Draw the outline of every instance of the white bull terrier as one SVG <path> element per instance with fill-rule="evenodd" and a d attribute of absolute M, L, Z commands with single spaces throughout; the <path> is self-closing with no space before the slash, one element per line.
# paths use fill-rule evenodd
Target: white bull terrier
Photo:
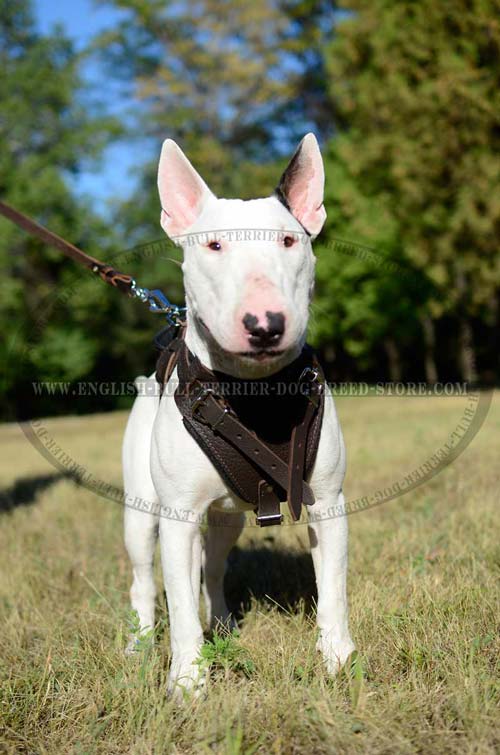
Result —
<path fill-rule="evenodd" d="M 162 226 L 168 236 L 184 248 L 183 270 L 187 309 L 186 346 L 207 367 L 242 378 L 261 378 L 279 371 L 298 356 L 304 345 L 314 281 L 315 260 L 310 241 L 319 233 L 327 216 L 323 205 L 324 171 L 317 140 L 312 133 L 305 135 L 282 178 L 278 195 L 254 200 L 217 199 L 173 140 L 166 140 L 162 147 L 158 176 Z M 127 503 L 136 500 L 154 502 L 172 511 L 191 513 L 186 520 L 176 516 L 163 516 L 129 505 L 125 505 L 125 543 L 133 568 L 131 602 L 138 615 L 141 633 L 154 628 L 155 587 L 152 562 L 158 533 L 170 624 L 172 660 L 169 678 L 169 691 L 195 690 L 203 683 L 197 661 L 204 638 L 199 613 L 201 571 L 203 567 L 203 590 L 209 626 L 230 621 L 223 590 L 226 558 L 242 529 L 246 511 L 253 508 L 230 491 L 200 447 L 185 429 L 170 385 L 165 387 L 163 400 L 143 394 L 136 398 L 126 429 L 123 452 L 124 482 Z M 332 396 L 327 391 L 319 448 L 309 483 L 316 501 L 309 509 L 309 534 L 318 593 L 317 615 L 318 645 L 330 673 L 336 673 L 354 649 L 348 627 L 346 588 L 347 556 L 347 516 L 331 516 L 331 510 L 344 511 L 343 482 L 345 470 L 345 447 Z M 203 545 L 198 522 L 205 517 L 209 527 Z M 220 526 L 222 515 L 229 526 Z"/>

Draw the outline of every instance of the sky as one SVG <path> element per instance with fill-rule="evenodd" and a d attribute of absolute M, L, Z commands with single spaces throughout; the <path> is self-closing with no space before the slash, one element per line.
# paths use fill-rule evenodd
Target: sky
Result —
<path fill-rule="evenodd" d="M 68 3 L 57 0 L 34 0 L 34 5 L 40 31 L 44 33 L 50 32 L 55 24 L 62 24 L 69 36 L 73 37 L 79 49 L 85 45 L 97 31 L 101 31 L 112 26 L 118 14 L 114 10 L 97 6 L 90 0 L 72 0 Z"/>
<path fill-rule="evenodd" d="M 97 165 L 92 166 L 92 170 L 85 170 L 77 177 L 71 180 L 74 188 L 80 195 L 84 194 L 91 198 L 96 210 L 106 215 L 106 203 L 125 197 L 133 190 L 135 183 L 134 169 L 138 170 L 144 162 L 144 154 L 137 147 L 123 140 L 108 147 Z M 56 24 L 60 24 L 66 33 L 73 41 L 77 50 L 81 50 L 98 33 L 113 26 L 119 17 L 119 12 L 114 9 L 104 8 L 89 0 L 72 0 L 68 2 L 61 0 L 33 0 L 34 9 L 39 30 L 43 33 L 51 32 Z M 112 113 L 120 113 L 131 104 L 120 94 L 117 87 L 111 88 L 107 86 L 106 91 L 106 105 Z M 105 73 L 95 61 L 86 65 L 82 70 L 84 76 L 99 92 L 99 86 L 106 83 Z"/>

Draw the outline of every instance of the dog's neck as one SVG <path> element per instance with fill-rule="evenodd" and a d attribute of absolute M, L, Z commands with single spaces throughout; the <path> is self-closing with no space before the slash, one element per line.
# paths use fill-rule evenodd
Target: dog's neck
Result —
<path fill-rule="evenodd" d="M 288 349 L 283 355 L 269 363 L 250 362 L 221 349 L 215 340 L 207 333 L 188 307 L 186 319 L 186 328 L 185 339 L 186 345 L 190 352 L 198 358 L 203 366 L 210 370 L 219 372 L 243 379 L 255 379 L 264 378 L 276 373 L 283 369 L 300 355 L 305 342 L 305 333 L 302 340 L 292 349 Z"/>

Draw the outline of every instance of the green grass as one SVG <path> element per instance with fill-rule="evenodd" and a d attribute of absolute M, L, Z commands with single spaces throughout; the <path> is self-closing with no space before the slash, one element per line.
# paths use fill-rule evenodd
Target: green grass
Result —
<path fill-rule="evenodd" d="M 482 431 L 462 456 L 436 478 L 405 497 L 350 517 L 350 579 L 351 630 L 359 652 L 338 679 L 329 679 L 315 650 L 314 581 L 304 526 L 246 530 L 232 556 L 226 584 L 230 605 L 243 608 L 239 631 L 231 635 L 217 634 L 203 649 L 201 662 L 210 669 L 207 698 L 177 707 L 165 695 L 169 653 L 165 600 L 160 590 L 156 645 L 145 639 L 137 656 L 127 660 L 122 653 L 133 618 L 128 605 L 130 570 L 122 542 L 122 508 L 60 478 L 32 448 L 15 425 L 0 427 L 0 484 L 19 505 L 0 515 L 0 751 L 8 753 L 228 753 L 495 753 L 499 749 L 497 640 L 499 547 L 497 530 L 500 469 L 498 462 L 500 403 L 497 396 Z M 460 399 L 345 398 L 337 401 L 349 451 L 347 498 L 360 497 L 392 483 L 430 456 L 453 429 L 465 402 Z M 47 425 L 67 452 L 108 481 L 120 483 L 120 440 L 126 417 L 119 414 L 49 421 Z"/>

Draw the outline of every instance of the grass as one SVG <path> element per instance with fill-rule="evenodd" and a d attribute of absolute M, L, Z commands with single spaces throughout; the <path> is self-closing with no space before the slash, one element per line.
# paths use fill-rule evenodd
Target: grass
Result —
<path fill-rule="evenodd" d="M 231 605 L 242 612 L 239 632 L 207 640 L 200 660 L 211 670 L 207 698 L 176 707 L 165 695 L 169 653 L 165 599 L 160 591 L 156 645 L 144 640 L 137 657 L 126 659 L 122 653 L 133 617 L 128 606 L 130 570 L 122 542 L 121 508 L 60 477 L 28 443 L 16 425 L 0 427 L 1 488 L 0 509 L 0 751 L 7 753 L 223 753 L 229 755 L 267 753 L 495 753 L 499 749 L 497 640 L 499 547 L 496 526 L 498 521 L 500 401 L 497 394 L 482 430 L 465 453 L 440 475 L 403 498 L 350 517 L 350 580 L 351 630 L 360 652 L 337 679 L 328 679 L 314 648 L 314 580 L 304 525 L 263 530 L 247 528 L 232 555 L 225 585 Z M 349 453 L 348 498 L 356 498 L 392 483 L 430 456 L 453 429 L 463 409 L 463 399 L 383 398 L 340 398 L 338 405 Z M 120 483 L 119 445 L 126 415 L 118 414 L 49 421 L 46 427 L 72 456 L 109 482 Z"/>

